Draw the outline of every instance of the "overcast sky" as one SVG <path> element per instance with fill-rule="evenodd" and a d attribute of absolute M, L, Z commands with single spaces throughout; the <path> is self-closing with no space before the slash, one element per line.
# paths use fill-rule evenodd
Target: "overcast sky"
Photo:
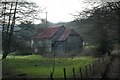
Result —
<path fill-rule="evenodd" d="M 47 17 L 48 21 L 50 21 L 55 23 L 58 22 L 68 22 L 73 20 L 74 19 L 72 15 L 70 14 L 74 14 L 78 11 L 80 11 L 84 8 L 81 7 L 84 7 L 84 3 L 83 5 L 82 0 L 34 0 L 38 5 L 42 7 L 46 7 L 46 10 L 44 11 L 45 13 L 47 10 L 48 15 L 47 13 L 48 19 Z M 45 18 L 46 14 L 44 13 L 42 15 L 43 18 Z"/>
<path fill-rule="evenodd" d="M 56 23 L 57 22 L 68 22 L 74 20 L 73 15 L 70 14 L 77 14 L 77 12 L 79 12 L 83 10 L 87 7 L 88 8 L 92 7 L 89 5 L 84 4 L 84 2 L 82 1 L 100 1 L 102 0 L 27 0 L 25 1 L 31 2 L 31 1 L 37 3 L 37 5 L 38 5 L 43 8 L 47 7 L 46 8 L 46 10 L 45 9 L 43 14 L 40 14 L 42 18 L 45 18 L 46 16 L 46 12 L 48 13 L 47 16 L 48 21 Z M 23 1 L 25 0 L 17 0 L 19 1 Z M 104 0 L 107 1 L 108 1 L 108 0 Z M 110 2 L 111 0 L 109 0 Z M 115 1 L 113 0 L 111 1 Z M 120 0 L 116 0 L 118 1 Z"/>
<path fill-rule="evenodd" d="M 74 15 L 83 10 L 87 7 L 88 8 L 92 7 L 90 6 L 92 5 L 87 5 L 82 1 L 95 1 L 93 0 L 17 0 L 21 2 L 25 1 L 32 2 L 36 3 L 39 7 L 43 8 L 47 8 L 43 11 L 45 12 L 41 14 L 42 13 L 38 14 L 42 17 L 41 18 L 45 19 L 46 17 L 46 11 L 47 13 L 47 20 L 54 23 L 61 22 L 66 22 L 73 21 L 74 19 L 73 15 L 70 14 L 74 14 Z M 40 21 L 38 22 L 38 20 L 36 21 L 35 22 L 40 23 Z M 10 1 L 15 1 L 13 0 L 7 0 Z M 96 0 L 99 1 L 101 0 Z"/>

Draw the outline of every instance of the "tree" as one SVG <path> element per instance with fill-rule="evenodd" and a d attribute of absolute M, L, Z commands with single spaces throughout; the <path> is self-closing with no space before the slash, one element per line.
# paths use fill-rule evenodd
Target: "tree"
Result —
<path fill-rule="evenodd" d="M 7 7 L 6 7 L 7 2 L 3 2 L 4 5 L 5 5 L 3 8 L 4 8 L 4 11 L 2 15 L 4 16 L 3 29 L 2 29 L 2 33 L 4 34 L 2 35 L 3 37 L 7 37 L 7 39 L 6 38 L 3 38 L 4 40 L 2 40 L 3 41 L 3 43 L 6 43 L 4 44 L 5 47 L 4 47 L 5 48 L 3 53 L 2 59 L 6 58 L 8 53 L 10 53 L 10 43 L 11 43 L 11 39 L 13 34 L 14 25 L 15 25 L 15 16 L 16 16 L 17 3 L 18 4 L 18 2 L 15 2 L 15 8 L 14 7 L 13 18 L 12 18 L 12 22 L 10 27 L 10 21 L 11 21 L 10 17 L 11 18 L 11 15 L 12 13 L 11 14 L 12 6 L 13 4 L 11 4 L 10 13 L 9 13 L 9 21 L 8 21 L 8 25 L 5 31 L 5 23 L 6 21 L 5 20 L 5 16 L 8 15 L 8 13 L 6 12 Z M 4 42 L 5 41 L 5 42 Z"/>
<path fill-rule="evenodd" d="M 10 48 L 13 35 L 14 32 L 15 22 L 20 21 L 22 20 L 22 22 L 24 18 L 28 20 L 32 20 L 36 19 L 37 14 L 35 14 L 37 10 L 36 11 L 37 6 L 33 3 L 23 2 L 25 3 L 17 2 L 18 1 L 14 2 L 5 2 L 3 1 L 0 5 L 2 5 L 1 7 L 2 11 L 1 11 L 2 13 L 1 18 L 0 18 L 3 25 L 2 28 L 3 26 L 2 33 L 3 40 L 2 40 L 3 42 L 2 43 L 4 48 L 3 55 L 2 59 L 6 58 L 7 56 L 10 52 Z"/>
<path fill-rule="evenodd" d="M 36 28 L 35 26 L 37 26 L 30 21 L 26 21 L 24 22 L 20 22 L 22 23 L 18 25 L 18 29 L 19 28 L 21 29 L 17 31 L 16 36 L 18 36 L 22 37 L 27 40 L 31 40 L 34 34 L 35 34 Z M 18 33 L 18 34 L 17 35 L 17 33 Z"/>
<path fill-rule="evenodd" d="M 91 37 L 93 40 L 93 44 L 94 42 L 97 46 L 98 53 L 99 52 L 103 54 L 107 53 L 110 54 L 110 51 L 111 53 L 113 47 L 113 43 L 118 42 L 116 41 L 118 37 L 118 28 L 119 18 L 120 18 L 118 13 L 120 6 L 120 2 L 113 2 L 111 3 L 106 3 L 103 5 L 98 6 L 90 10 L 88 10 L 88 9 L 80 13 L 82 14 L 78 15 L 78 16 L 85 15 L 85 18 L 88 20 L 92 19 L 91 20 L 91 21 L 94 25 L 94 26 L 90 28 L 92 29 L 88 31 L 93 34 L 90 35 L 93 37 Z M 77 20 L 79 21 L 81 20 L 79 16 Z M 89 14 L 88 16 L 84 14 Z M 83 18 L 82 20 L 84 20 Z"/>
<path fill-rule="evenodd" d="M 20 22 L 22 23 L 18 25 L 15 29 L 14 35 L 12 39 L 11 43 L 15 43 L 16 44 L 11 44 L 12 49 L 10 50 L 15 51 L 17 52 L 15 53 L 18 53 L 22 55 L 23 54 L 31 54 L 32 52 L 32 39 L 36 32 L 36 25 L 29 21 L 24 21 L 26 22 Z"/>
<path fill-rule="evenodd" d="M 97 39 L 95 39 L 98 45 L 99 44 L 98 48 L 96 49 L 103 54 L 108 53 L 109 56 L 110 54 L 113 49 L 113 44 L 117 43 L 118 41 L 118 25 L 119 27 L 118 22 L 119 24 L 118 17 L 119 19 L 117 12 L 114 10 L 109 7 L 111 7 L 114 5 L 109 6 L 107 3 L 106 5 L 100 8 L 96 9 L 93 15 L 95 19 L 95 26 L 92 28 L 94 28 L 93 31 L 94 31 L 93 33 L 95 34 L 92 34 L 97 36 L 93 36 Z M 115 3 L 116 5 L 116 2 Z"/>
<path fill-rule="evenodd" d="M 117 13 L 116 18 L 117 20 L 116 21 L 117 25 L 115 26 L 119 27 L 116 29 L 119 30 L 116 32 L 119 33 L 118 31 L 119 31 L 120 31 L 120 26 L 119 28 L 120 22 L 120 1 L 118 2 L 110 2 L 112 3 L 108 2 L 107 1 L 108 7 L 109 5 L 110 10 L 115 11 L 116 15 Z M 117 36 L 118 44 L 120 44 L 120 37 Z"/>

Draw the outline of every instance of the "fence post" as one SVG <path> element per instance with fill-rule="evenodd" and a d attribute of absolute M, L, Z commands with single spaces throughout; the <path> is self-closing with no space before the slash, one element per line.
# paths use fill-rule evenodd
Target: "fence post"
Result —
<path fill-rule="evenodd" d="M 93 76 L 95 71 L 94 70 L 94 63 L 92 63 L 93 74 Z"/>
<path fill-rule="evenodd" d="M 97 71 L 97 67 L 98 63 L 97 65 L 97 59 L 94 63 L 94 68 L 95 74 Z"/>
<path fill-rule="evenodd" d="M 82 77 L 83 79 L 82 71 L 81 67 L 79 69 L 81 79 Z"/>
<path fill-rule="evenodd" d="M 66 80 L 66 70 L 67 69 L 63 68 L 64 72 L 64 80 Z"/>
<path fill-rule="evenodd" d="M 89 71 L 90 77 L 92 73 L 91 64 L 89 64 L 89 69 L 90 73 Z"/>
<path fill-rule="evenodd" d="M 98 70 L 98 66 L 99 64 L 97 59 L 95 62 L 95 67 L 96 73 Z"/>
<path fill-rule="evenodd" d="M 86 75 L 86 79 L 88 77 L 88 73 L 87 66 L 85 66 Z"/>
<path fill-rule="evenodd" d="M 103 59 L 103 62 L 105 62 L 105 56 Z"/>
<path fill-rule="evenodd" d="M 75 80 L 75 69 L 73 68 L 72 67 L 73 73 L 74 80 Z"/>
<path fill-rule="evenodd" d="M 50 80 L 53 80 L 53 73 L 51 73 L 50 76 Z"/>
<path fill-rule="evenodd" d="M 98 62 L 99 60 L 98 64 L 99 62 L 99 66 L 98 66 L 100 69 L 100 61 L 101 61 L 99 57 Z"/>
<path fill-rule="evenodd" d="M 102 64 L 104 64 L 104 56 L 102 59 Z"/>
<path fill-rule="evenodd" d="M 98 69 L 97 68 L 98 64 L 98 60 L 96 60 L 95 63 L 95 73 L 96 73 Z"/>

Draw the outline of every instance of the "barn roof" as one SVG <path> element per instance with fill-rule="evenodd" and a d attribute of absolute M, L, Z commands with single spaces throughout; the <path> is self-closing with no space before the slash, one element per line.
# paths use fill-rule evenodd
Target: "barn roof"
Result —
<path fill-rule="evenodd" d="M 50 27 L 46 29 L 42 32 L 37 34 L 34 38 L 37 39 L 47 39 L 52 37 L 56 32 L 60 30 L 61 27 L 64 27 L 64 31 L 59 35 L 58 36 L 56 40 L 54 41 L 65 41 L 69 35 L 72 31 L 76 32 L 74 29 L 66 28 L 63 26 L 59 26 L 57 27 Z M 79 35 L 78 32 L 77 34 Z"/>
<path fill-rule="evenodd" d="M 52 37 L 58 30 L 60 27 L 50 27 L 46 29 L 42 32 L 41 33 L 37 33 L 39 34 L 34 37 L 34 38 L 39 39 L 43 39 Z"/>
<path fill-rule="evenodd" d="M 71 31 L 71 29 L 67 28 L 69 29 L 66 28 L 63 33 L 58 40 L 59 41 L 65 41 L 66 39 L 69 35 Z"/>

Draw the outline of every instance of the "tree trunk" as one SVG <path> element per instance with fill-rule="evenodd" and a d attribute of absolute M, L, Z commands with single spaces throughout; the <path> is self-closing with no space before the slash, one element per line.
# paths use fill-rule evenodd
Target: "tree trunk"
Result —
<path fill-rule="evenodd" d="M 10 18 L 9 21 L 8 25 L 7 29 L 8 27 L 7 31 L 8 35 L 7 33 L 8 36 L 6 40 L 5 38 L 6 43 L 5 44 L 5 49 L 3 53 L 2 59 L 5 59 L 10 52 L 11 41 L 12 39 L 14 29 L 15 21 L 16 11 L 18 2 L 16 2 L 15 5 L 15 7 L 12 21 L 10 29 L 10 33 L 8 30 L 9 30 L 10 22 Z M 11 9 L 12 9 L 12 3 L 11 5 Z M 11 10 L 10 11 L 11 14 Z"/>
<path fill-rule="evenodd" d="M 9 53 L 8 51 L 4 51 L 2 58 L 2 60 L 5 59 L 6 59 L 6 58 Z"/>
<path fill-rule="evenodd" d="M 107 55 L 110 56 L 112 54 L 109 52 L 107 52 Z"/>
<path fill-rule="evenodd" d="M 8 38 L 5 39 L 5 45 L 4 43 L 5 48 L 3 54 L 2 59 L 5 59 L 10 52 L 10 47 L 11 39 L 11 35 L 7 34 L 9 36 L 3 36 Z"/>

